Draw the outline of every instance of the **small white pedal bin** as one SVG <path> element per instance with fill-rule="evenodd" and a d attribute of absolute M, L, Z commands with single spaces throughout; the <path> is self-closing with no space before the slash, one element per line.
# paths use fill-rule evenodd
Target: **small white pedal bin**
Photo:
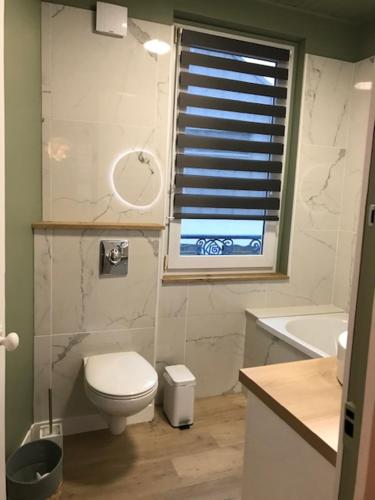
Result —
<path fill-rule="evenodd" d="M 196 379 L 189 369 L 184 365 L 174 365 L 166 367 L 163 375 L 165 380 L 164 395 L 164 411 L 170 423 L 173 427 L 177 427 L 185 429 L 190 427 L 193 423 L 194 417 L 194 406 Z"/>

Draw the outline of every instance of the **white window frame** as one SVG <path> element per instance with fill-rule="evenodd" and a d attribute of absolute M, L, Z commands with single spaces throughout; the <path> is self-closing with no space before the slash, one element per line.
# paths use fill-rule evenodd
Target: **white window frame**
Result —
<path fill-rule="evenodd" d="M 167 270 L 217 270 L 246 269 L 247 272 L 276 271 L 277 250 L 280 221 L 265 221 L 263 237 L 263 253 L 259 255 L 184 255 L 180 255 L 181 221 L 173 218 L 173 205 L 176 149 L 177 119 L 178 81 L 180 67 L 179 66 L 178 47 L 175 43 L 173 55 L 175 79 L 174 86 L 173 121 L 173 133 L 171 139 L 172 143 L 170 189 L 168 226 L 167 255 Z M 286 108 L 284 147 L 284 153 L 281 159 L 283 167 L 281 178 L 280 205 L 282 207 L 282 197 L 285 174 L 285 154 L 287 150 L 290 111 L 291 105 L 291 93 L 289 90 L 285 104 Z M 176 24 L 175 29 L 182 28 L 215 35 L 225 37 L 257 43 L 262 43 L 261 39 L 242 36 L 234 36 L 227 33 L 184 25 Z M 288 63 L 289 71 L 289 77 L 286 84 L 290 90 L 293 84 L 292 77 L 294 70 L 295 49 L 293 45 L 275 42 L 266 40 L 267 45 L 290 50 L 290 58 Z"/>
<path fill-rule="evenodd" d="M 172 269 L 207 269 L 218 268 L 223 269 L 255 267 L 257 268 L 272 269 L 274 264 L 274 258 L 276 254 L 277 246 L 277 222 L 267 222 L 265 226 L 263 243 L 264 251 L 262 255 L 220 255 L 216 256 L 204 255 L 191 255 L 185 256 L 180 254 L 181 223 L 176 221 L 171 221 L 169 229 L 169 242 L 168 267 Z"/>

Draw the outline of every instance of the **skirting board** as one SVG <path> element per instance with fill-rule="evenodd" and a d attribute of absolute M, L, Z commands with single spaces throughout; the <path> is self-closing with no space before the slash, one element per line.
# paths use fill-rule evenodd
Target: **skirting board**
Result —
<path fill-rule="evenodd" d="M 32 424 L 32 425 L 26 433 L 20 445 L 21 446 L 22 446 L 32 441 L 33 440 L 32 436 L 34 435 L 34 430 L 37 426 L 39 424 Z"/>
<path fill-rule="evenodd" d="M 39 430 L 42 425 L 48 424 L 48 420 L 43 422 L 37 422 L 33 424 L 32 425 L 29 429 L 25 435 L 25 436 L 20 445 L 21 446 L 22 446 L 35 440 L 39 439 Z M 61 420 L 54 420 L 54 423 L 61 423 Z"/>
<path fill-rule="evenodd" d="M 108 427 L 103 417 L 99 414 L 91 414 L 82 416 L 63 418 L 65 419 L 57 419 L 56 422 L 62 422 L 64 436 L 65 436 L 105 429 Z M 154 404 L 152 403 L 142 411 L 137 414 L 130 417 L 127 420 L 128 425 L 131 425 L 139 423 L 150 422 L 154 417 Z M 35 432 L 39 429 L 40 425 L 46 424 L 48 422 L 44 421 L 42 422 L 38 422 L 34 424 L 25 437 L 29 435 L 29 441 L 25 441 L 25 443 L 36 439 Z"/>

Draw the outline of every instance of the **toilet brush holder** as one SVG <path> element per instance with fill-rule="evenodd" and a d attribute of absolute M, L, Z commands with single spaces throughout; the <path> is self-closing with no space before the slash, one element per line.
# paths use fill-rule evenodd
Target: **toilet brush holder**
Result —
<path fill-rule="evenodd" d="M 63 428 L 61 422 L 52 422 L 52 431 L 51 433 L 50 423 L 44 423 L 40 424 L 39 429 L 39 439 L 47 439 L 52 441 L 59 445 L 62 450 L 63 448 Z"/>

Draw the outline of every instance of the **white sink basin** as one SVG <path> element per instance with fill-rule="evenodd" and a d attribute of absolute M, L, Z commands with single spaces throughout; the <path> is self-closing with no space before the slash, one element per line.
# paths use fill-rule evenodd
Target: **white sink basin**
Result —
<path fill-rule="evenodd" d="M 345 357 L 346 353 L 347 343 L 348 332 L 346 331 L 339 335 L 337 343 L 337 378 L 341 385 L 343 384 L 344 374 Z"/>

